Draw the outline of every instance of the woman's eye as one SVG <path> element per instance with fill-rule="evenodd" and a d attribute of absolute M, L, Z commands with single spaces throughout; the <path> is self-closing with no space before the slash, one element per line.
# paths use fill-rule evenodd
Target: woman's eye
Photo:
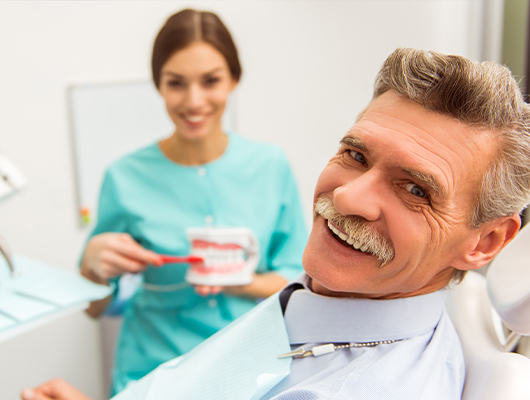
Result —
<path fill-rule="evenodd" d="M 405 185 L 405 189 L 410 192 L 414 196 L 423 198 L 427 197 L 427 194 L 424 189 L 423 189 L 419 186 L 413 183 L 407 183 L 409 184 Z"/>
<path fill-rule="evenodd" d="M 183 86 L 182 82 L 177 80 L 171 80 L 167 82 L 167 85 L 170 87 L 179 87 Z"/>
<path fill-rule="evenodd" d="M 350 153 L 354 160 L 364 165 L 366 164 L 366 160 L 363 154 L 353 150 L 351 150 Z"/>
<path fill-rule="evenodd" d="M 219 78 L 215 77 L 211 77 L 213 78 L 207 78 L 205 81 L 205 85 L 208 86 L 212 86 L 216 84 L 219 80 Z"/>

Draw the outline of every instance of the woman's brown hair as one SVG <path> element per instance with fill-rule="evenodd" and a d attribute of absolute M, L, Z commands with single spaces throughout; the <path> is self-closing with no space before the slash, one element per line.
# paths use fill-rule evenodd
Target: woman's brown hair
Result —
<path fill-rule="evenodd" d="M 176 52 L 197 41 L 201 41 L 210 44 L 221 53 L 227 62 L 232 77 L 237 83 L 240 79 L 242 71 L 238 56 L 237 49 L 227 28 L 216 14 L 210 12 L 198 11 L 191 9 L 186 9 L 173 15 L 169 18 L 161 29 L 156 38 L 154 43 L 152 57 L 152 72 L 153 80 L 157 88 L 160 86 L 160 73 L 163 66 L 170 57 Z"/>

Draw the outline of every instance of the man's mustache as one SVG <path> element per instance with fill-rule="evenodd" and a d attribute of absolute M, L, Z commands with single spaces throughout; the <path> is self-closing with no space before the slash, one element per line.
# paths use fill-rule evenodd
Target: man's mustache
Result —
<path fill-rule="evenodd" d="M 318 214 L 340 229 L 354 241 L 367 248 L 366 252 L 370 253 L 377 257 L 381 262 L 380 267 L 383 267 L 392 261 L 395 255 L 394 247 L 390 239 L 385 237 L 367 224 L 366 220 L 358 216 L 345 216 L 339 213 L 335 208 L 331 199 L 324 195 L 320 195 L 317 199 L 314 210 L 315 217 Z"/>

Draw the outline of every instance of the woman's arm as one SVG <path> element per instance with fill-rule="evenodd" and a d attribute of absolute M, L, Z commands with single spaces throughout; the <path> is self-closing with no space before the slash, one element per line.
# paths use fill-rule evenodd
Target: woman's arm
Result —
<path fill-rule="evenodd" d="M 24 389 L 21 394 L 21 399 L 24 400 L 92 400 L 80 391 L 62 379 L 54 379 L 36 388 L 30 389 Z"/>
<path fill-rule="evenodd" d="M 140 246 L 129 234 L 109 232 L 93 236 L 88 242 L 83 255 L 81 263 L 81 275 L 94 282 L 102 284 L 109 284 L 109 279 L 119 276 L 125 273 L 137 273 L 142 271 L 149 265 L 163 265 L 159 255 Z M 112 301 L 112 295 L 102 300 L 92 302 L 87 310 L 88 314 L 93 317 L 99 317 Z"/>
<path fill-rule="evenodd" d="M 273 272 L 267 272 L 269 273 L 254 274 L 254 278 L 251 284 L 235 286 L 216 286 L 196 285 L 195 289 L 198 294 L 205 296 L 212 294 L 217 294 L 222 291 L 230 295 L 237 296 L 248 297 L 254 299 L 265 298 L 270 296 L 279 290 L 289 282 L 286 279 L 279 275 Z"/>
<path fill-rule="evenodd" d="M 255 298 L 253 299 L 269 297 L 284 287 L 288 282 L 285 278 L 273 272 L 267 272 L 269 273 L 254 274 L 254 279 L 250 284 L 239 286 L 228 286 L 224 288 L 224 292 L 231 295 Z"/>
<path fill-rule="evenodd" d="M 109 279 L 116 277 L 125 273 L 137 273 L 142 271 L 149 265 L 162 265 L 162 261 L 160 256 L 154 252 L 146 249 L 139 245 L 128 233 L 119 233 L 109 232 L 93 236 L 88 242 L 83 255 L 81 263 L 81 274 L 87 278 L 97 283 L 107 284 Z"/>

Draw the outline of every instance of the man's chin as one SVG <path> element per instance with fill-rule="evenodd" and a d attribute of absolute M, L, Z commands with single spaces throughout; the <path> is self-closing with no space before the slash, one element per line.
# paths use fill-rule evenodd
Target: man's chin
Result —
<path fill-rule="evenodd" d="M 332 297 L 367 297 L 360 288 L 348 286 L 344 279 L 332 279 L 329 275 L 325 276 L 312 276 L 308 272 L 308 275 L 311 279 L 311 288 L 314 293 L 325 296 Z"/>
<path fill-rule="evenodd" d="M 334 296 L 334 293 L 347 293 L 349 288 L 347 286 L 348 279 L 343 279 L 345 278 L 343 274 L 338 274 L 333 265 L 330 261 L 320 257 L 321 256 L 306 249 L 303 256 L 303 266 L 306 273 L 311 279 L 312 284 L 311 289 L 316 293 L 330 296 Z"/>

